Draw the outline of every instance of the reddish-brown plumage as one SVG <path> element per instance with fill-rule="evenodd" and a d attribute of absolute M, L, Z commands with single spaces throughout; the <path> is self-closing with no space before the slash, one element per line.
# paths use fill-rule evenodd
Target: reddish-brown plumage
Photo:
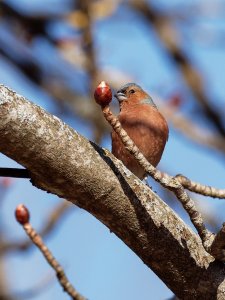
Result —
<path fill-rule="evenodd" d="M 135 84 L 128 84 L 119 90 L 115 96 L 117 97 L 120 103 L 120 113 L 118 117 L 123 127 L 134 142 L 146 158 L 153 166 L 157 166 L 161 158 L 168 136 L 168 128 L 167 123 L 156 107 L 150 96 L 141 89 L 140 87 Z M 112 153 L 123 162 L 125 166 L 141 179 L 145 178 L 145 172 L 143 169 L 135 159 L 125 148 L 117 134 L 113 130 L 112 135 Z"/>

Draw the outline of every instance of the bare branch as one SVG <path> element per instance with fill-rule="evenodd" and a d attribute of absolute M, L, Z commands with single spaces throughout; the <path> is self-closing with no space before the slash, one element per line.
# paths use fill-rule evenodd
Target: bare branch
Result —
<path fill-rule="evenodd" d="M 189 179 L 181 174 L 179 174 L 174 177 L 182 184 L 182 185 L 184 188 L 196 193 L 206 196 L 211 196 L 209 197 L 224 199 L 225 197 L 225 189 L 218 189 L 214 187 L 201 184 L 193 181 Z"/>
<path fill-rule="evenodd" d="M 69 281 L 65 274 L 65 273 L 62 267 L 55 258 L 45 244 L 40 236 L 31 225 L 29 222 L 29 212 L 27 208 L 23 205 L 19 205 L 16 209 L 16 213 L 15 213 L 17 221 L 23 226 L 23 228 L 31 240 L 39 249 L 51 267 L 54 269 L 59 282 L 62 287 L 64 291 L 70 295 L 72 299 L 77 300 L 85 300 L 85 298 L 78 293 Z"/>

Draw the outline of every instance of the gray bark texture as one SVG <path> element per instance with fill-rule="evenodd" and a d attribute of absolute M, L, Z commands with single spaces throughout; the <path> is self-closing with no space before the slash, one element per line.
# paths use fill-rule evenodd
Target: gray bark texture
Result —
<path fill-rule="evenodd" d="M 102 222 L 134 251 L 146 265 L 150 267 L 167 286 L 181 299 L 225 299 L 225 289 L 224 282 L 225 268 L 223 264 L 217 261 L 205 251 L 199 238 L 153 191 L 132 174 L 108 151 L 99 147 L 82 136 L 59 119 L 24 98 L 3 85 L 0 85 L 0 151 L 22 165 L 30 171 L 32 184 L 37 187 L 68 200 L 89 212 Z"/>

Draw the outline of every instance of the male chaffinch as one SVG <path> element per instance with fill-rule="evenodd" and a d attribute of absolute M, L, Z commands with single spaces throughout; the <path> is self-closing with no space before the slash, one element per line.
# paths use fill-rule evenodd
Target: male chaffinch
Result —
<path fill-rule="evenodd" d="M 157 166 L 161 158 L 166 143 L 168 139 L 169 132 L 167 123 L 165 119 L 158 110 L 151 97 L 138 85 L 134 83 L 128 83 L 120 88 L 115 95 L 119 102 L 120 107 L 120 111 L 118 118 L 122 126 L 129 136 L 134 142 L 146 158 L 153 166 Z M 113 130 L 112 135 L 112 152 L 116 157 L 122 161 L 124 165 L 138 177 L 143 180 L 146 174 L 146 173 L 136 160 L 125 148 L 118 135 Z"/>

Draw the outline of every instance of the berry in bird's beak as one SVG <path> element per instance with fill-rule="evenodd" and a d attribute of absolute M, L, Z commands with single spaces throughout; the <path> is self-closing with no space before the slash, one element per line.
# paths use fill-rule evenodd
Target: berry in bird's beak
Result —
<path fill-rule="evenodd" d="M 112 99 L 112 92 L 110 86 L 104 81 L 103 81 L 97 86 L 96 90 L 95 88 L 94 96 L 96 103 L 97 103 L 103 107 L 108 106 Z"/>

